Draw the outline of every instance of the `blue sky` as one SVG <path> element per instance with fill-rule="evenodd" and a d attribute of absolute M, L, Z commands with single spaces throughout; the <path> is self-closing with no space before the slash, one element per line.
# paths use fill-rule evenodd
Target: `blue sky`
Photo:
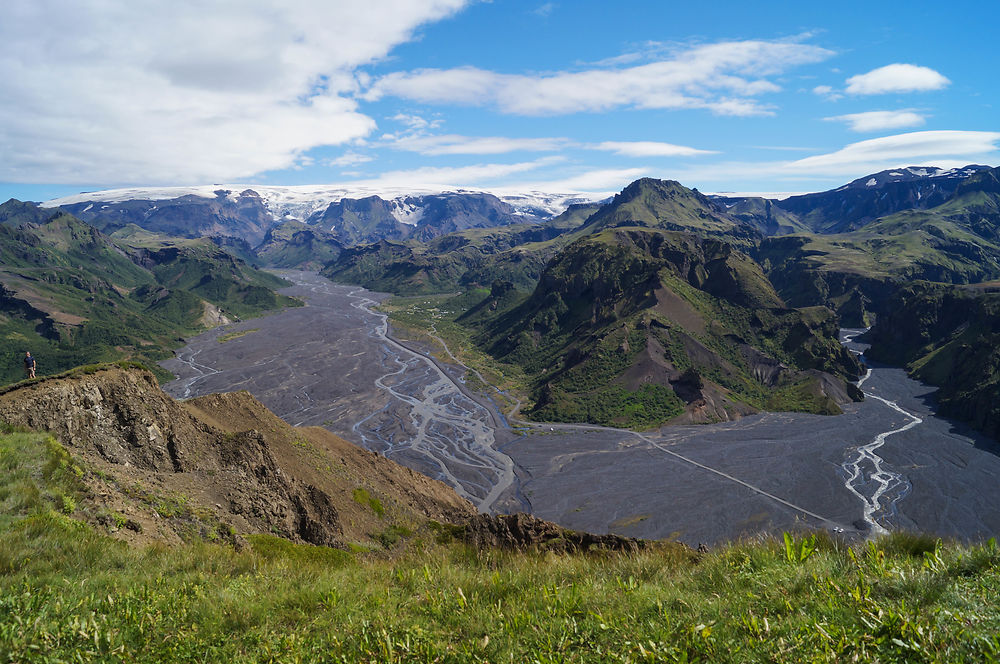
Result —
<path fill-rule="evenodd" d="M 249 0 L 106 3 L 94 1 L 14 0 L 0 36 L 0 196 L 39 200 L 81 191 L 122 186 L 221 183 L 299 184 L 346 183 L 562 191 L 616 191 L 639 176 L 670 178 L 705 191 L 794 192 L 824 190 L 874 171 L 900 165 L 1000 164 L 1000 113 L 993 47 L 1000 3 L 953 6 L 946 3 L 802 3 L 529 2 L 448 0 L 344 2 Z"/>

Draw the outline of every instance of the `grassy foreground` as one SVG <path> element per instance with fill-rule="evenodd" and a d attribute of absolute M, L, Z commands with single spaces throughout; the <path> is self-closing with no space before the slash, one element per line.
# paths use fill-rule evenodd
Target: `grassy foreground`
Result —
<path fill-rule="evenodd" d="M 85 498 L 76 464 L 61 446 L 42 434 L 0 433 L 0 662 L 315 662 L 675 662 L 842 661 L 917 662 L 996 661 L 1000 656 L 1000 553 L 992 542 L 980 547 L 941 546 L 932 539 L 898 535 L 853 550 L 829 541 L 739 543 L 699 556 L 675 546 L 631 556 L 599 554 L 574 557 L 471 551 L 458 543 L 410 542 L 409 552 L 397 560 L 359 559 L 337 551 L 257 535 L 243 551 L 210 544 L 130 549 L 76 520 Z"/>

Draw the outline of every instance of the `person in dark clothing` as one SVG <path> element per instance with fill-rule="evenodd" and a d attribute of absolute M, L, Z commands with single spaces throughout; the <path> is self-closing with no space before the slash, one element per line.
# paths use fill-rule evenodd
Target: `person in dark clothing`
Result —
<path fill-rule="evenodd" d="M 27 378 L 32 379 L 36 378 L 36 363 L 35 359 L 30 352 L 26 352 L 24 360 L 24 367 Z"/>

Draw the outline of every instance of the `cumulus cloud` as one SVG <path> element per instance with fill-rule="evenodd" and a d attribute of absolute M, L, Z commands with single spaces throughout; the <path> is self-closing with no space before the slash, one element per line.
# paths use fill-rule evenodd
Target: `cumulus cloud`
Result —
<path fill-rule="evenodd" d="M 236 179 L 295 165 L 300 154 L 316 146 L 340 144 L 369 134 L 376 126 L 351 97 L 361 84 L 353 69 L 386 56 L 392 47 L 411 38 L 419 26 L 460 10 L 469 0 L 372 0 L 362 3 L 315 0 L 219 0 L 215 2 L 136 0 L 125 3 L 48 0 L 13 0 L 4 6 L 5 20 L 0 25 L 0 141 L 4 148 L 0 179 L 13 182 L 162 183 Z"/>
<path fill-rule="evenodd" d="M 896 63 L 881 67 L 864 74 L 853 76 L 847 79 L 847 86 L 846 90 L 849 94 L 862 95 L 940 90 L 951 83 L 947 78 L 931 68 L 909 64 Z"/>
<path fill-rule="evenodd" d="M 823 118 L 827 121 L 846 123 L 853 132 L 866 132 L 915 127 L 923 125 L 925 121 L 924 116 L 910 108 L 896 111 L 871 111 Z"/>
<path fill-rule="evenodd" d="M 594 149 L 612 152 L 619 155 L 633 157 L 663 157 L 692 156 L 712 154 L 718 154 L 714 151 L 703 150 L 690 147 L 661 142 L 645 141 L 619 142 L 611 141 L 607 141 L 594 145 Z"/>
<path fill-rule="evenodd" d="M 781 89 L 771 78 L 796 66 L 820 61 L 831 56 L 833 52 L 817 46 L 791 41 L 757 41 L 749 40 L 714 43 L 690 47 L 658 61 L 631 67 L 601 68 L 541 75 L 505 74 L 473 67 L 430 69 L 391 73 L 376 80 L 363 96 L 371 101 L 392 95 L 424 103 L 448 103 L 494 107 L 505 113 L 524 115 L 547 115 L 604 111 L 619 108 L 660 109 L 707 109 L 718 115 L 767 115 L 773 112 L 757 98 Z"/>

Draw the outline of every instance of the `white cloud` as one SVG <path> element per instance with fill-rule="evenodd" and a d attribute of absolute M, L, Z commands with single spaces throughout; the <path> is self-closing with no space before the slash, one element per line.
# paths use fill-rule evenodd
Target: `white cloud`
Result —
<path fill-rule="evenodd" d="M 352 70 L 386 56 L 392 47 L 411 38 L 418 26 L 460 10 L 469 0 L 372 0 L 362 3 L 315 0 L 219 0 L 215 2 L 139 0 L 122 3 L 46 0 L 13 0 L 5 5 L 0 37 L 0 141 L 5 155 L 0 162 L 0 180 L 15 182 L 106 183 L 166 183 L 238 179 L 293 166 L 302 153 L 316 146 L 340 144 L 369 134 L 376 125 L 350 97 L 360 84 Z"/>
<path fill-rule="evenodd" d="M 545 182 L 545 189 L 555 191 L 593 191 L 620 190 L 636 179 L 648 175 L 651 171 L 647 168 L 639 167 L 627 169 L 607 169 L 590 171 L 556 181 Z"/>
<path fill-rule="evenodd" d="M 395 148 L 419 153 L 425 155 L 477 155 L 500 154 L 519 151 L 540 152 L 557 151 L 569 145 L 570 141 L 564 138 L 520 138 L 498 137 L 470 137 L 458 135 L 418 135 L 414 136 L 391 137 L 390 145 Z"/>
<path fill-rule="evenodd" d="M 905 109 L 896 111 L 871 111 L 823 118 L 827 121 L 840 122 L 846 123 L 853 132 L 866 132 L 915 127 L 923 125 L 925 121 L 924 116 L 910 109 Z"/>
<path fill-rule="evenodd" d="M 703 150 L 690 147 L 661 142 L 645 141 L 622 142 L 606 141 L 592 147 L 598 150 L 609 151 L 619 155 L 633 157 L 662 157 L 693 156 L 711 154 L 718 154 L 714 151 Z"/>
<path fill-rule="evenodd" d="M 966 164 L 986 157 L 997 159 L 1000 132 L 941 130 L 907 133 L 857 142 L 831 153 L 812 156 L 783 165 L 780 170 L 787 173 L 837 175 L 864 174 L 895 167 L 927 163 L 958 160 Z"/>
<path fill-rule="evenodd" d="M 830 86 L 826 85 L 820 85 L 813 88 L 812 92 L 817 95 L 825 98 L 829 101 L 835 101 L 842 98 L 844 96 Z"/>
<path fill-rule="evenodd" d="M 881 67 L 864 74 L 853 76 L 847 79 L 847 86 L 846 91 L 850 94 L 865 95 L 939 90 L 950 84 L 950 80 L 931 68 L 916 65 L 896 63 Z"/>
<path fill-rule="evenodd" d="M 651 174 L 652 170 L 645 167 L 637 167 L 625 169 L 603 169 L 586 171 L 555 180 L 527 182 L 509 185 L 504 188 L 510 191 L 580 192 L 588 192 L 599 193 L 617 191 L 622 189 L 631 182 L 637 179 Z"/>
<path fill-rule="evenodd" d="M 836 178 L 845 180 L 884 170 L 909 166 L 932 165 L 949 168 L 975 163 L 997 163 L 1000 159 L 1000 132 L 942 130 L 906 133 L 851 143 L 836 151 L 792 161 L 748 162 L 730 162 L 686 168 L 678 175 L 683 181 L 719 181 L 728 182 L 767 177 L 783 180 L 827 179 Z"/>
<path fill-rule="evenodd" d="M 473 106 L 492 106 L 505 113 L 525 115 L 545 115 L 606 111 L 618 108 L 667 109 L 703 108 L 719 115 L 771 115 L 771 109 L 756 99 L 761 95 L 778 91 L 780 86 L 768 79 L 796 66 L 820 61 L 831 56 L 832 50 L 792 41 L 735 41 L 695 46 L 675 52 L 670 58 L 632 67 L 591 69 L 577 72 L 560 72 L 544 75 L 505 74 L 472 67 L 445 69 L 427 69 L 389 74 L 377 80 L 364 94 L 365 99 L 376 100 L 386 96 L 396 96 L 424 103 L 452 103 Z"/>
<path fill-rule="evenodd" d="M 527 172 L 550 166 L 563 161 L 562 157 L 550 156 L 531 161 L 508 164 L 478 164 L 455 167 L 424 167 L 415 169 L 391 171 L 385 172 L 372 179 L 354 182 L 349 184 L 376 188 L 381 187 L 398 187 L 405 186 L 432 189 L 445 189 L 458 188 L 476 183 L 494 181 L 519 173 Z"/>
<path fill-rule="evenodd" d="M 390 119 L 406 126 L 408 130 L 416 132 L 422 131 L 439 127 L 441 124 L 441 119 L 428 120 L 420 116 L 411 114 L 398 113 Z"/>
<path fill-rule="evenodd" d="M 541 5 L 535 9 L 532 13 L 543 18 L 546 18 L 551 15 L 558 5 L 552 2 L 548 2 Z"/>
<path fill-rule="evenodd" d="M 349 151 L 339 157 L 328 160 L 326 165 L 334 167 L 348 167 L 370 162 L 374 160 L 372 156 Z"/>

